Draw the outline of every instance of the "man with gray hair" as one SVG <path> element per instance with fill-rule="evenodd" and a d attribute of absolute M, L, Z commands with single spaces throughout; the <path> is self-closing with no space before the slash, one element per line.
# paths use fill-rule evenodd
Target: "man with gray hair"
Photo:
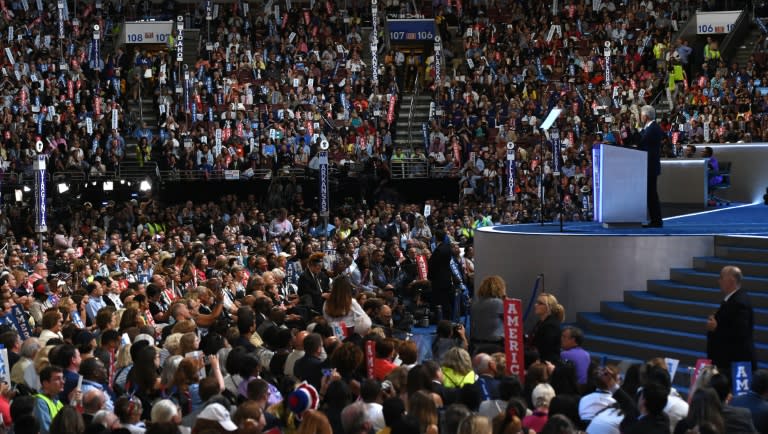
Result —
<path fill-rule="evenodd" d="M 657 189 L 657 179 L 660 174 L 661 169 L 660 162 L 661 144 L 664 133 L 656 121 L 656 115 L 654 107 L 649 105 L 644 105 L 640 110 L 640 114 L 641 122 L 644 126 L 642 130 L 638 148 L 647 153 L 647 205 L 649 222 L 642 227 L 652 227 L 659 228 L 663 226 L 660 204 Z"/>
<path fill-rule="evenodd" d="M 345 407 L 342 412 L 341 416 L 341 420 L 344 431 L 345 434 L 366 434 L 371 431 L 372 425 L 369 420 L 366 408 L 363 402 L 358 401 Z"/>
<path fill-rule="evenodd" d="M 97 413 L 101 410 L 112 411 L 105 408 L 106 397 L 103 391 L 96 389 L 91 389 L 83 393 L 83 412 L 82 416 L 86 426 L 90 424 Z"/>
<path fill-rule="evenodd" d="M 495 379 L 497 372 L 497 367 L 493 358 L 489 355 L 485 353 L 478 353 L 473 360 L 473 366 L 475 371 L 478 376 L 476 382 L 480 389 L 482 395 L 483 401 L 492 400 L 500 399 L 499 386 L 499 380 Z"/>
<path fill-rule="evenodd" d="M 37 338 L 34 337 L 30 337 L 23 342 L 19 353 L 20 359 L 14 365 L 11 370 L 11 381 L 18 384 L 25 383 L 25 373 L 28 367 L 33 364 L 33 360 L 41 346 Z"/>

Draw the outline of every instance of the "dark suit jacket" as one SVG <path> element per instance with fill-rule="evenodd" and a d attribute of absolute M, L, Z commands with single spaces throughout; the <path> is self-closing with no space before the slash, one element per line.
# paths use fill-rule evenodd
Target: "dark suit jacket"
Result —
<path fill-rule="evenodd" d="M 764 398 L 751 391 L 746 394 L 733 398 L 730 404 L 732 407 L 747 408 L 751 413 L 753 424 L 759 433 L 764 434 L 768 434 L 768 402 Z"/>
<path fill-rule="evenodd" d="M 757 432 L 753 424 L 749 410 L 725 404 L 723 407 L 722 413 L 725 424 L 725 432 L 729 434 L 753 434 Z"/>
<path fill-rule="evenodd" d="M 622 434 L 670 434 L 670 425 L 668 417 L 663 412 L 659 415 L 648 415 L 639 419 L 633 423 L 625 427 L 622 422 Z"/>
<path fill-rule="evenodd" d="M 295 362 L 294 373 L 296 377 L 309 383 L 318 390 L 320 390 L 323 374 L 322 369 L 327 368 L 328 364 L 313 356 L 306 355 Z"/>
<path fill-rule="evenodd" d="M 559 363 L 560 359 L 560 341 L 561 333 L 560 322 L 553 316 L 551 315 L 544 320 L 537 323 L 532 333 L 531 339 L 531 343 L 538 351 L 541 360 L 549 361 L 555 364 Z"/>
<path fill-rule="evenodd" d="M 452 284 L 450 264 L 451 256 L 451 248 L 449 243 L 441 242 L 432 254 L 428 263 L 428 279 L 432 282 L 433 298 L 444 298 L 449 295 L 452 289 Z"/>
<path fill-rule="evenodd" d="M 649 126 L 642 131 L 638 147 L 642 150 L 646 151 L 648 156 L 647 164 L 648 170 L 648 176 L 659 175 L 661 170 L 660 160 L 661 148 L 661 144 L 664 132 L 655 120 Z"/>
<path fill-rule="evenodd" d="M 309 270 L 306 270 L 300 275 L 297 286 L 297 292 L 303 303 L 309 305 L 310 301 L 312 301 L 310 307 L 318 312 L 322 312 L 323 301 L 321 293 L 330 291 L 329 286 L 330 282 L 328 277 L 325 272 L 321 271 L 317 277 L 316 281 Z"/>
<path fill-rule="evenodd" d="M 741 361 L 752 361 L 752 369 L 756 370 L 756 356 L 753 338 L 754 322 L 754 313 L 748 296 L 745 290 L 739 288 L 728 300 L 723 302 L 715 315 L 717 326 L 716 331 L 708 332 L 707 339 L 707 355 L 720 370 L 730 372 L 732 362 Z"/>

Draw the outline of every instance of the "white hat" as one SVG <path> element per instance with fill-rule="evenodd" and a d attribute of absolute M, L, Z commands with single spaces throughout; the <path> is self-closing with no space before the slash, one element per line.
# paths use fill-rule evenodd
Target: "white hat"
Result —
<path fill-rule="evenodd" d="M 139 342 L 140 341 L 146 341 L 148 342 L 150 346 L 155 346 L 155 339 L 151 336 L 147 334 L 140 334 L 136 336 L 134 340 L 134 344 Z"/>
<path fill-rule="evenodd" d="M 218 422 L 223 429 L 227 431 L 235 431 L 238 429 L 237 425 L 232 422 L 229 412 L 223 405 L 217 403 L 213 403 L 204 408 L 199 414 L 198 417 L 200 419 L 214 421 Z"/>

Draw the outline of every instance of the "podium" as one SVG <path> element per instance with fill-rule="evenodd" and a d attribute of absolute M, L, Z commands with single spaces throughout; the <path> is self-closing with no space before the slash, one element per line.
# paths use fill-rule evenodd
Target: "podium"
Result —
<path fill-rule="evenodd" d="M 643 151 L 602 144 L 593 148 L 593 182 L 594 204 L 594 220 L 601 223 L 605 226 L 618 225 L 638 225 L 646 221 L 647 211 L 647 153 Z"/>

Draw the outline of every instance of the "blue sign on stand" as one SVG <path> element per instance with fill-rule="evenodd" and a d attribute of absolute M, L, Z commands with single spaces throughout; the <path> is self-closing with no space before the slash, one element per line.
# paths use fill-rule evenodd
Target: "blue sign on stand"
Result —
<path fill-rule="evenodd" d="M 403 42 L 433 42 L 436 34 L 434 19 L 392 19 L 387 21 L 387 29 L 390 42 L 402 43 Z"/>

